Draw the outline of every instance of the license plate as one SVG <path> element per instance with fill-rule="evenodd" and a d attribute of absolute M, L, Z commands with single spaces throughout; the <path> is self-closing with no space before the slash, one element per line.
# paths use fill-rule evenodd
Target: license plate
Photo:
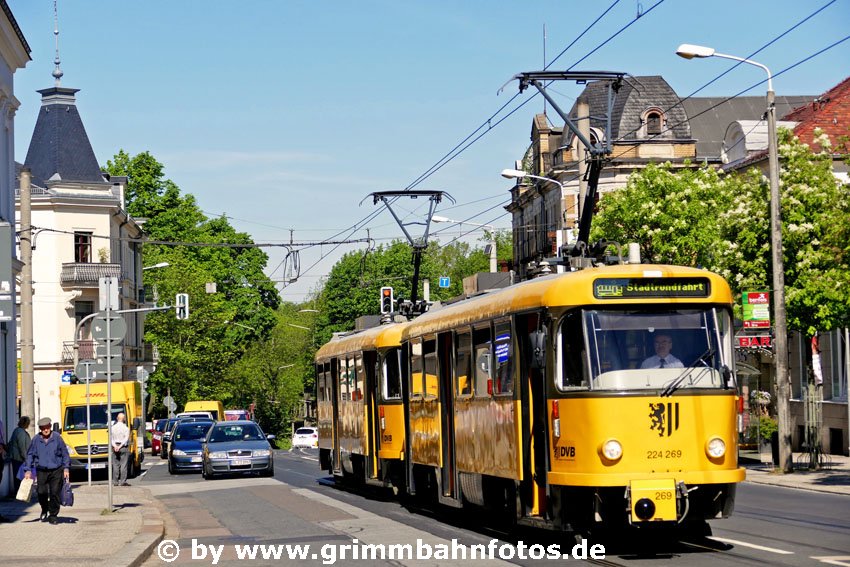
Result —
<path fill-rule="evenodd" d="M 106 467 L 106 463 L 93 463 L 89 466 L 87 463 L 87 468 L 94 469 L 105 469 Z"/>
<path fill-rule="evenodd" d="M 236 466 L 244 466 L 252 464 L 250 459 L 233 459 L 235 460 L 231 461 L 231 465 Z"/>
<path fill-rule="evenodd" d="M 191 462 L 194 463 L 198 463 L 202 462 L 202 457 L 198 456 L 194 457 L 191 457 Z"/>

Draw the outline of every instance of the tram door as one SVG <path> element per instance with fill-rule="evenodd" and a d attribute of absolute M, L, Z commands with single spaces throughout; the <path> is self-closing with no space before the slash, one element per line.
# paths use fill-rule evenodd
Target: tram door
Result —
<path fill-rule="evenodd" d="M 437 346 L 438 369 L 440 390 L 439 395 L 441 402 L 441 450 L 442 454 L 441 481 L 441 496 L 454 499 L 458 498 L 456 465 L 455 458 L 454 398 L 453 361 L 453 332 L 439 334 Z"/>
<path fill-rule="evenodd" d="M 364 448 L 364 458 L 366 462 L 366 479 L 375 479 L 378 475 L 378 463 L 377 456 L 379 448 L 379 427 L 380 421 L 378 415 L 378 392 L 381 381 L 381 373 L 377 352 L 367 350 L 363 355 L 363 365 L 366 376 L 365 386 L 366 392 L 366 413 L 367 419 L 365 436 L 366 440 Z"/>
<path fill-rule="evenodd" d="M 333 425 L 333 437 L 332 465 L 333 473 L 337 473 L 341 474 L 342 469 L 341 465 L 339 419 L 340 419 L 340 383 L 339 360 L 335 358 L 330 362 L 331 373 L 332 395 L 333 417 L 332 421 Z"/>

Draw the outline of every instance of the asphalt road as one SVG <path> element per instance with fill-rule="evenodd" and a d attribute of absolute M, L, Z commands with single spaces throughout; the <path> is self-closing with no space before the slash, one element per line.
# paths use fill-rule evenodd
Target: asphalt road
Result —
<path fill-rule="evenodd" d="M 180 545 L 180 554 L 174 564 L 209 565 L 282 564 L 315 565 L 329 564 L 460 565 L 475 561 L 352 560 L 355 549 L 342 550 L 341 545 L 409 542 L 415 549 L 419 538 L 435 552 L 440 544 L 450 546 L 453 539 L 465 546 L 525 543 L 525 560 L 515 555 L 501 564 L 531 565 L 552 564 L 551 560 L 529 558 L 556 543 L 567 553 L 576 542 L 565 536 L 532 529 L 510 534 L 491 527 L 484 527 L 480 518 L 463 517 L 455 511 L 412 511 L 384 491 L 353 492 L 335 487 L 319 469 L 315 449 L 275 453 L 275 478 L 235 477 L 205 481 L 197 474 L 169 475 L 164 460 L 147 458 L 145 475 L 132 481 L 150 489 L 173 517 L 165 536 Z M 711 522 L 712 536 L 704 540 L 676 542 L 642 537 L 639 541 L 613 542 L 607 547 L 605 560 L 586 560 L 596 565 L 679 565 L 716 567 L 750 565 L 837 565 L 850 567 L 850 497 L 744 483 L 739 486 L 735 516 Z M 262 558 L 261 544 L 270 549 L 278 545 L 311 546 L 306 560 Z M 257 558 L 239 560 L 237 544 L 248 558 L 252 546 L 256 546 Z M 500 563 L 498 552 L 509 554 L 497 547 L 496 559 L 484 561 L 490 566 Z M 145 565 L 164 565 L 155 553 Z"/>

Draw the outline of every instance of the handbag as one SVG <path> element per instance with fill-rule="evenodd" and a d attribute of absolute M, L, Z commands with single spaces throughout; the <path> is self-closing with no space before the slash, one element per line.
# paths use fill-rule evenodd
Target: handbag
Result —
<path fill-rule="evenodd" d="M 74 505 L 74 495 L 69 480 L 65 478 L 63 485 L 60 498 L 60 504 L 65 507 L 70 507 Z"/>
<path fill-rule="evenodd" d="M 34 482 L 32 478 L 27 479 L 26 478 L 22 479 L 16 495 L 16 500 L 23 502 L 30 502 L 32 497 L 33 487 Z"/>

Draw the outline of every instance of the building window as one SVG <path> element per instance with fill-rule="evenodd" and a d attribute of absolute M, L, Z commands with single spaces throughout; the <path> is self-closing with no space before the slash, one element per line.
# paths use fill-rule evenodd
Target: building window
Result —
<path fill-rule="evenodd" d="M 663 120 L 661 111 L 656 110 L 649 110 L 645 116 L 645 131 L 647 137 L 660 135 L 662 131 Z"/>
<path fill-rule="evenodd" d="M 74 232 L 74 261 L 77 263 L 91 263 L 91 254 L 92 232 Z"/>

